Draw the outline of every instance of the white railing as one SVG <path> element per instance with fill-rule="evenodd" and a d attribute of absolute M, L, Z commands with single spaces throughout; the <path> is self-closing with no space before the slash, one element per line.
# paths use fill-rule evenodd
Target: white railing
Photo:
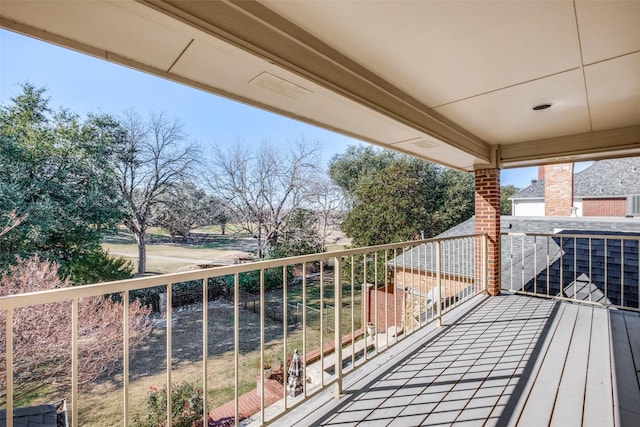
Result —
<path fill-rule="evenodd" d="M 519 233 L 504 233 L 502 240 L 503 248 L 502 271 L 502 288 L 515 292 L 537 296 L 551 297 L 578 302 L 595 304 L 640 311 L 640 303 L 638 297 L 640 293 L 640 258 L 638 252 L 640 236 L 623 233 L 595 234 L 576 232 L 553 234 Z"/>
<path fill-rule="evenodd" d="M 220 415 L 225 407 L 230 408 L 228 417 L 235 426 L 243 419 L 259 424 L 271 423 L 307 398 L 328 387 L 334 387 L 337 394 L 342 394 L 343 378 L 370 359 L 421 327 L 436 320 L 444 313 L 486 289 L 486 236 L 474 235 L 443 239 L 432 239 L 362 248 L 128 280 L 0 297 L 0 312 L 5 317 L 6 384 L 0 395 L 4 394 L 7 425 L 13 425 L 14 393 L 22 386 L 13 382 L 22 361 L 14 359 L 14 314 L 19 310 L 36 310 L 44 304 L 70 302 L 72 325 L 70 382 L 59 389 L 65 396 L 47 396 L 55 400 L 68 397 L 71 425 L 92 423 L 82 419 L 89 407 L 93 407 L 92 395 L 82 389 L 78 381 L 79 367 L 78 307 L 86 297 L 118 295 L 123 303 L 122 371 L 107 380 L 120 383 L 118 408 L 103 408 L 107 424 L 132 425 L 134 411 L 148 391 L 137 384 L 145 378 L 145 372 L 132 372 L 132 361 L 137 361 L 136 349 L 129 349 L 129 305 L 141 292 L 160 291 L 167 295 L 163 301 L 164 313 L 153 314 L 155 323 L 164 329 L 164 360 L 155 360 L 166 389 L 166 425 L 171 425 L 172 389 L 175 380 L 183 378 L 182 367 L 201 365 L 197 382 L 204 392 L 203 419 Z M 180 363 L 176 360 L 182 349 L 174 347 L 174 328 L 182 334 L 187 326 L 198 329 L 200 352 L 198 359 Z M 210 341 L 210 333 L 220 326 L 221 319 L 215 307 L 223 305 L 226 297 L 226 306 L 233 315 L 233 330 L 229 345 Z M 199 296 L 191 299 L 190 312 L 174 305 L 174 289 L 184 293 L 185 286 Z M 289 360 L 296 348 L 301 358 L 301 383 L 289 373 Z M 210 286 L 213 282 L 229 292 L 221 302 L 211 302 Z M 218 377 L 225 369 L 208 366 L 225 360 L 234 379 L 227 385 Z M 233 390 L 231 403 L 212 402 L 230 386 Z M 258 394 L 260 405 L 252 411 L 244 406 L 252 392 Z M 257 295 L 246 294 L 240 287 L 255 288 Z M 256 391 L 246 384 L 255 378 Z M 277 290 L 266 291 L 275 281 Z M 271 372 L 262 372 L 266 365 L 271 365 Z M 185 313 L 195 316 L 185 320 Z"/>

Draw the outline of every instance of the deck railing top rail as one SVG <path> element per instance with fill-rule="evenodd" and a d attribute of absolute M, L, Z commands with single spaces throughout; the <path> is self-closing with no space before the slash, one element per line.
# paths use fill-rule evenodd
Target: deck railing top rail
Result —
<path fill-rule="evenodd" d="M 338 251 L 267 260 L 181 272 L 109 282 L 35 292 L 4 296 L 0 297 L 0 310 L 5 310 L 34 305 L 34 298 L 38 297 L 36 304 L 41 304 L 115 293 L 148 288 L 170 284 L 206 279 L 212 277 L 226 276 L 253 271 L 327 260 L 389 250 L 419 246 L 423 244 L 464 239 L 480 235 L 466 235 L 453 237 L 425 239 L 365 247 L 354 248 Z"/>

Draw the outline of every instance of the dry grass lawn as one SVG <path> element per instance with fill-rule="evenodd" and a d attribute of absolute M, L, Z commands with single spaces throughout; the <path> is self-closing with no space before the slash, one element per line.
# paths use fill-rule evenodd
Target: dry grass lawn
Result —
<path fill-rule="evenodd" d="M 208 397 L 210 410 L 234 398 L 234 324 L 233 307 L 229 304 L 215 302 L 209 307 L 208 348 Z M 133 412 L 144 409 L 144 402 L 152 386 L 161 389 L 166 383 L 166 321 L 158 319 L 151 336 L 132 358 L 130 364 L 130 404 Z M 202 361 L 202 310 L 175 312 L 172 324 L 172 381 L 187 381 L 200 384 L 203 370 Z M 121 373 L 97 381 L 81 389 L 80 416 L 80 425 L 104 426 L 121 425 L 123 420 L 123 377 Z M 253 312 L 241 310 L 240 315 L 240 360 L 239 393 L 243 394 L 256 387 L 256 379 L 260 372 L 260 317 Z M 281 323 L 265 318 L 265 359 L 276 367 L 283 361 L 283 327 Z M 302 348 L 302 330 L 290 328 L 287 342 L 288 354 L 292 354 L 294 348 Z M 307 328 L 307 350 L 319 345 L 319 330 Z M 333 335 L 325 333 L 325 340 L 332 341 Z"/>

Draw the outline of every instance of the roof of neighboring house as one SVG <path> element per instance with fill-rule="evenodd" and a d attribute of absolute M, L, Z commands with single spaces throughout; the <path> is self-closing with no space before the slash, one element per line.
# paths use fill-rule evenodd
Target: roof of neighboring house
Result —
<path fill-rule="evenodd" d="M 506 290 L 523 290 L 545 294 L 556 295 L 561 292 L 565 297 L 597 301 L 605 299 L 602 284 L 607 283 L 607 300 L 615 304 L 623 303 L 637 308 L 638 300 L 638 241 L 625 241 L 623 246 L 620 239 L 598 239 L 562 237 L 562 234 L 594 234 L 612 236 L 640 236 L 640 219 L 634 218 L 599 217 L 525 217 L 501 216 L 501 232 L 514 234 L 503 234 L 501 240 L 501 287 Z M 435 271 L 433 257 L 423 244 L 390 261 L 397 267 L 417 271 Z M 464 272 L 460 277 L 474 277 L 474 258 L 457 257 L 452 261 L 445 261 L 447 254 L 443 252 L 441 265 L 450 265 L 453 272 Z M 453 237 L 474 234 L 476 220 L 472 218 L 443 233 L 437 237 Z M 553 238 L 535 237 L 530 234 L 554 234 Z M 624 283 L 624 295 L 620 294 Z M 547 256 L 549 265 L 547 269 Z"/>
<path fill-rule="evenodd" d="M 593 165 L 574 175 L 574 197 L 593 197 L 624 196 L 636 194 L 640 194 L 640 157 L 596 161 Z M 510 199 L 544 198 L 545 179 L 542 179 L 523 189 L 514 194 Z"/>

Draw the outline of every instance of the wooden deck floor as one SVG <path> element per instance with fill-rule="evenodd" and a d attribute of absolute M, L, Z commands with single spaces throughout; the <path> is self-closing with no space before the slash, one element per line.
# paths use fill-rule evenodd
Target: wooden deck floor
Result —
<path fill-rule="evenodd" d="M 431 326 L 412 335 L 388 351 L 375 358 L 345 380 L 345 395 L 338 400 L 324 391 L 277 421 L 275 425 L 318 426 L 411 426 L 430 425 L 483 426 L 640 426 L 640 389 L 638 379 L 640 367 L 640 314 L 524 296 L 506 294 L 496 297 L 478 297 L 445 318 L 445 325 L 441 330 Z"/>

